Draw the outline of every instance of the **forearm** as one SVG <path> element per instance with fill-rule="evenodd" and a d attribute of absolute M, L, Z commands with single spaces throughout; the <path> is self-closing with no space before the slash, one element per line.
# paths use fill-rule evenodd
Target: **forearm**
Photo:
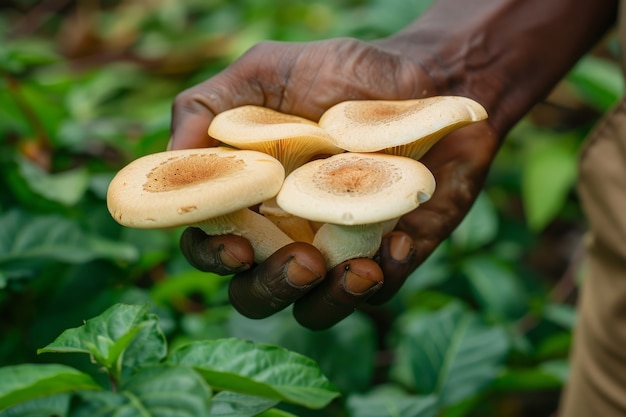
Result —
<path fill-rule="evenodd" d="M 482 103 L 490 113 L 490 122 L 500 138 L 538 101 L 543 99 L 579 58 L 593 46 L 613 25 L 617 11 L 617 0 L 598 0 L 592 1 L 570 0 L 437 0 L 426 13 L 411 25 L 383 42 L 402 54 L 416 59 L 431 75 L 438 91 L 468 96 Z"/>

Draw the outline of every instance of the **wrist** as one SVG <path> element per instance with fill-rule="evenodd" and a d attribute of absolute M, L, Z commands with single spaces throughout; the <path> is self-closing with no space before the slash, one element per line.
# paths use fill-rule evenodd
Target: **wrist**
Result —
<path fill-rule="evenodd" d="M 413 60 L 430 75 L 438 94 L 460 95 L 472 98 L 485 106 L 490 116 L 489 121 L 500 139 L 536 103 L 543 99 L 572 66 L 606 31 L 613 23 L 617 5 L 615 0 L 581 3 L 575 0 L 557 0 L 548 3 L 543 0 L 506 1 L 466 0 L 460 8 L 456 0 L 439 0 L 421 17 L 412 24 L 395 35 L 380 41 L 381 46 Z"/>

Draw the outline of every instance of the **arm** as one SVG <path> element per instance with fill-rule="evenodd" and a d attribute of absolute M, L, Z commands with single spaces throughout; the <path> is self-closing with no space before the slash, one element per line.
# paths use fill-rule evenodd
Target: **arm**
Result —
<path fill-rule="evenodd" d="M 180 94 L 173 107 L 171 148 L 214 146 L 216 142 L 207 136 L 206 130 L 213 116 L 221 111 L 244 104 L 257 104 L 316 120 L 327 108 L 341 101 L 357 99 L 403 99 L 439 95 L 463 95 L 475 99 L 486 107 L 491 117 L 486 122 L 466 127 L 444 138 L 422 160 L 434 174 L 439 187 L 430 201 L 402 218 L 396 230 L 383 240 L 377 265 L 370 260 L 353 260 L 332 270 L 320 284 L 318 258 L 300 248 L 279 251 L 264 264 L 250 268 L 236 259 L 250 259 L 245 247 L 236 243 L 209 244 L 214 238 L 188 233 L 183 235 L 183 251 L 193 264 L 207 270 L 248 270 L 235 276 L 231 289 L 235 305 L 252 317 L 260 310 L 265 316 L 295 301 L 294 315 L 306 326 L 315 328 L 328 326 L 341 319 L 362 302 L 383 303 L 395 294 L 407 277 L 461 221 L 481 189 L 490 165 L 505 134 L 536 102 L 540 101 L 582 55 L 603 35 L 613 22 L 617 6 L 617 0 L 580 1 L 566 0 L 438 0 L 422 17 L 392 37 L 369 43 L 346 38 L 306 43 L 263 42 L 254 47 L 218 75 Z M 201 248 L 217 248 L 228 255 L 229 262 L 214 262 L 220 257 L 201 253 Z M 311 282 L 294 292 L 292 282 Z M 281 307 L 275 307 L 276 295 L 281 297 Z M 384 276 L 384 285 L 378 285 L 380 273 Z"/>
<path fill-rule="evenodd" d="M 455 0 L 439 0 L 421 17 L 402 31 L 379 42 L 383 47 L 409 57 L 423 67 L 431 77 L 435 90 L 441 94 L 462 95 L 472 98 L 484 105 L 490 115 L 485 126 L 470 126 L 447 137 L 426 155 L 423 162 L 434 171 L 439 188 L 430 202 L 402 219 L 398 228 L 414 238 L 415 254 L 407 269 L 411 271 L 424 261 L 442 240 L 446 238 L 462 220 L 480 191 L 492 160 L 507 132 L 537 103 L 542 100 L 573 66 L 613 26 L 617 11 L 618 0 L 603 0 L 599 2 L 563 0 L 544 2 L 540 0 L 508 1 L 471 0 L 462 3 Z M 385 287 L 369 301 L 377 303 L 385 302 L 397 291 L 403 279 L 386 280 Z M 389 267 L 383 268 L 387 276 Z M 396 276 L 403 276 L 399 270 Z"/>
<path fill-rule="evenodd" d="M 569 0 L 544 1 L 540 0 L 466 0 L 439 0 L 422 16 L 407 28 L 381 42 L 384 47 L 406 55 L 420 63 L 432 77 L 437 91 L 447 91 L 474 98 L 487 108 L 491 123 L 500 139 L 535 104 L 546 96 L 559 80 L 568 72 L 578 59 L 601 39 L 616 21 L 618 0 L 581 1 Z"/>

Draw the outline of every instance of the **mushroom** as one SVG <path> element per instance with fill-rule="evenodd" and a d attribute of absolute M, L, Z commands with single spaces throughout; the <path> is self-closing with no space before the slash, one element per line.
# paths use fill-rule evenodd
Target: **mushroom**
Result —
<path fill-rule="evenodd" d="M 346 260 L 361 257 L 372 257 L 378 249 L 382 239 L 384 225 L 411 211 L 430 198 L 435 188 L 435 180 L 432 174 L 422 163 L 410 158 L 379 153 L 354 153 L 339 154 L 310 162 L 295 170 L 288 176 L 276 198 L 278 205 L 287 212 L 314 221 L 325 223 L 316 233 L 313 243 L 325 257 L 329 269 Z"/>
<path fill-rule="evenodd" d="M 436 96 L 430 98 L 392 101 L 388 100 L 372 100 L 348 101 L 337 104 L 327 110 L 320 119 L 319 126 L 328 132 L 337 146 L 351 152 L 381 152 L 403 156 L 418 160 L 439 140 L 447 134 L 463 126 L 486 119 L 487 114 L 483 106 L 471 99 L 459 96 Z"/>
<path fill-rule="evenodd" d="M 276 195 L 284 179 L 284 169 L 280 162 L 268 155 L 260 152 L 217 147 L 213 148 L 176 150 L 146 155 L 131 162 L 117 173 L 109 185 L 107 193 L 107 206 L 114 219 L 122 225 L 137 228 L 165 228 L 183 226 L 196 226 L 209 235 L 233 234 L 243 236 L 249 240 L 255 251 L 255 261 L 261 262 L 278 249 L 293 241 L 265 217 L 248 208 Z"/>
<path fill-rule="evenodd" d="M 208 131 L 209 135 L 225 144 L 241 149 L 255 150 L 269 154 L 281 162 L 285 169 L 285 175 L 319 155 L 337 154 L 344 150 L 334 145 L 329 135 L 314 122 L 305 118 L 279 112 L 269 108 L 252 105 L 245 105 L 228 110 L 216 115 L 209 127 Z M 275 199 L 271 198 L 261 204 L 259 211 L 270 219 L 296 241 L 312 242 L 314 232 L 308 222 L 293 216 L 283 210 L 276 204 Z"/>

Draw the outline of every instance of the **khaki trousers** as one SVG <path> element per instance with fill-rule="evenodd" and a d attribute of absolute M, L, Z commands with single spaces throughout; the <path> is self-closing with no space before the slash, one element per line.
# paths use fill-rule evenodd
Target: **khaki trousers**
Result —
<path fill-rule="evenodd" d="M 579 193 L 589 223 L 590 233 L 588 245 L 588 270 L 582 285 L 578 320 L 574 333 L 574 343 L 571 358 L 571 376 L 563 395 L 559 417 L 603 417 L 626 416 L 626 101 L 622 101 L 596 128 L 581 155 L 580 166 Z"/>

